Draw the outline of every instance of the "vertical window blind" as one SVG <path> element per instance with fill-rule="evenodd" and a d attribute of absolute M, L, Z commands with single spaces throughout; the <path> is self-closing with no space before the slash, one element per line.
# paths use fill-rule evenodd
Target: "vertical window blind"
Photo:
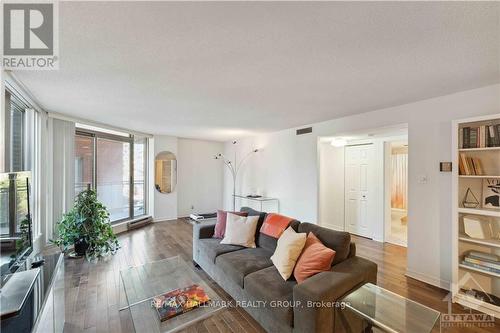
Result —
<path fill-rule="evenodd" d="M 10 136 L 8 141 L 9 145 L 9 168 L 11 172 L 22 171 L 25 169 L 24 153 L 25 151 L 25 110 L 29 108 L 29 106 L 13 93 L 7 90 L 6 93 L 8 101 L 7 105 L 9 109 L 10 126 L 9 131 Z"/>

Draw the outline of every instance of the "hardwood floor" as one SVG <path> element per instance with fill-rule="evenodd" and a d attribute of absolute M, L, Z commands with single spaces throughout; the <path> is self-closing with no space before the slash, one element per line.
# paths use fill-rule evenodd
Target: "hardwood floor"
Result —
<path fill-rule="evenodd" d="M 192 226 L 184 220 L 176 220 L 156 223 L 140 229 L 119 235 L 119 240 L 122 247 L 116 255 L 103 262 L 92 264 L 82 259 L 65 259 L 66 317 L 65 332 L 134 332 L 131 319 L 127 311 L 118 311 L 125 301 L 120 301 L 119 278 L 119 270 L 130 265 L 137 265 L 178 255 L 191 265 L 192 241 Z M 378 263 L 378 284 L 382 287 L 421 303 L 444 313 L 448 311 L 448 303 L 443 301 L 448 292 L 404 276 L 406 265 L 406 249 L 395 245 L 384 244 L 353 236 L 357 246 L 357 254 Z M 229 332 L 264 332 L 260 325 L 241 308 L 229 308 L 184 330 L 183 332 L 206 332 L 210 333 Z M 494 328 L 479 328 L 475 326 L 470 328 L 445 328 L 442 332 L 499 332 Z M 201 270 L 197 270 L 201 277 L 210 283 L 211 287 L 225 300 L 231 297 L 226 293 Z M 453 312 L 464 312 L 459 306 L 453 305 Z"/>

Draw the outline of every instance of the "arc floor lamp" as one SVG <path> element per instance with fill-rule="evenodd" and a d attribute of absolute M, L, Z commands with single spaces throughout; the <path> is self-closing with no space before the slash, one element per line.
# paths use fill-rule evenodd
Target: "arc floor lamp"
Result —
<path fill-rule="evenodd" d="M 254 154 L 258 152 L 258 149 L 254 149 L 246 154 L 238 163 L 237 158 L 237 153 L 235 148 L 234 151 L 234 157 L 233 161 L 227 158 L 226 158 L 224 154 L 220 153 L 213 157 L 218 160 L 222 160 L 223 162 L 229 170 L 232 176 L 233 182 L 233 191 L 232 195 L 233 203 L 232 210 L 235 211 L 236 191 L 236 178 L 241 167 L 248 158 Z M 237 141 L 232 141 L 232 145 L 237 145 Z"/>

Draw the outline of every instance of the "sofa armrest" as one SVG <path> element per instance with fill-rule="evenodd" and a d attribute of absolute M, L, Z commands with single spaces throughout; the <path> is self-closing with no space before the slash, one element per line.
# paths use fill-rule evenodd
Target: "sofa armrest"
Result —
<path fill-rule="evenodd" d="M 357 275 L 362 275 L 365 283 L 369 283 L 377 284 L 377 264 L 371 261 L 364 258 L 358 256 L 354 256 L 354 257 L 347 259 L 332 267 L 331 271 L 336 272 L 347 272 L 354 273 Z"/>
<path fill-rule="evenodd" d="M 193 232 L 192 251 L 193 249 L 192 255 L 193 261 L 197 266 L 198 260 L 198 241 L 201 239 L 207 238 L 211 238 L 213 236 L 215 228 L 215 222 L 211 222 L 209 223 L 198 223 L 193 226 Z"/>
<path fill-rule="evenodd" d="M 351 258 L 356 256 L 356 247 L 355 243 L 351 242 L 350 245 L 350 249 L 349 253 L 348 258 Z"/>
<path fill-rule="evenodd" d="M 198 223 L 194 225 L 193 230 L 193 239 L 197 239 L 210 238 L 214 235 L 215 226 L 216 222 L 212 222 L 208 223 Z"/>
<path fill-rule="evenodd" d="M 334 266 L 331 271 L 319 273 L 307 279 L 302 283 L 296 285 L 293 289 L 293 295 L 294 305 L 300 302 L 300 306 L 294 307 L 294 332 L 335 332 L 335 312 L 341 305 L 335 303 L 340 300 L 346 295 L 366 282 L 373 282 L 364 280 L 371 274 L 364 274 L 362 270 L 372 270 L 374 264 L 376 277 L 376 264 L 362 258 L 355 256 L 344 261 Z"/>

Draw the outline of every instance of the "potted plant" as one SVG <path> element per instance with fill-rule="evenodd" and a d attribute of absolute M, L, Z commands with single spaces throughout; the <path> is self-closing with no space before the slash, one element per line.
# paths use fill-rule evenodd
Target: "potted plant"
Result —
<path fill-rule="evenodd" d="M 89 187 L 87 190 L 80 192 L 75 200 L 74 206 L 70 211 L 63 215 L 62 219 L 57 225 L 57 238 L 51 242 L 60 247 L 62 251 L 66 253 L 74 245 L 74 252 L 73 256 L 86 256 L 87 260 L 92 261 L 96 261 L 101 258 L 115 253 L 119 247 L 118 241 L 112 230 L 109 218 L 109 214 L 103 204 L 98 201 L 96 191 Z"/>

